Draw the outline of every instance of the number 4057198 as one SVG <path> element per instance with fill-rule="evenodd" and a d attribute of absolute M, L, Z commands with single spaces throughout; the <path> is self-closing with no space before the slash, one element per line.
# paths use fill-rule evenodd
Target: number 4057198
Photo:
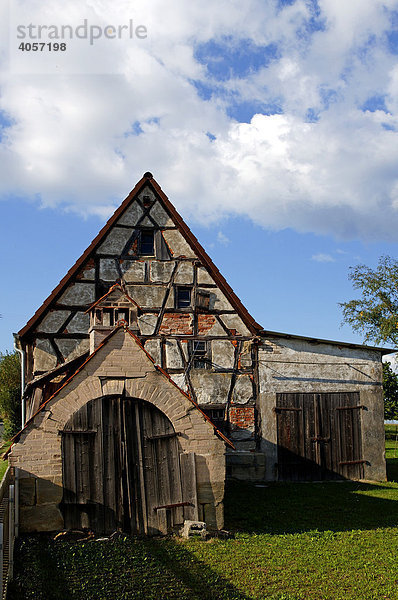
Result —
<path fill-rule="evenodd" d="M 50 42 L 45 43 L 45 42 L 36 43 L 25 42 L 21 42 L 18 48 L 19 50 L 24 51 L 42 52 L 43 51 L 66 51 L 66 43 Z"/>

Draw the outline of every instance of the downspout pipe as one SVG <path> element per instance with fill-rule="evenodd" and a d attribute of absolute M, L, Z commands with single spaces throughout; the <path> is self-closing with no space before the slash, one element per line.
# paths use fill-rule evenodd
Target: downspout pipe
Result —
<path fill-rule="evenodd" d="M 26 419 L 25 408 L 24 394 L 25 388 L 25 365 L 26 355 L 25 351 L 20 348 L 20 339 L 17 333 L 13 333 L 14 341 L 14 347 L 16 351 L 20 354 L 21 358 L 21 414 L 22 428 L 24 427 Z"/>

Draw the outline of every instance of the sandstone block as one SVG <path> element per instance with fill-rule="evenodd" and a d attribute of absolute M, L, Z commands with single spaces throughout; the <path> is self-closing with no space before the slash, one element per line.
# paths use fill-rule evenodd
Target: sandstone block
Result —
<path fill-rule="evenodd" d="M 57 504 L 61 502 L 63 494 L 63 490 L 62 487 L 55 484 L 53 482 L 46 479 L 36 479 L 36 505 L 53 504 Z M 57 463 L 61 461 L 57 461 L 56 465 Z"/>
<path fill-rule="evenodd" d="M 46 504 L 48 505 L 20 507 L 20 524 L 21 532 L 26 533 L 56 531 L 60 530 L 64 528 L 64 521 L 61 512 L 56 504 Z"/>
<path fill-rule="evenodd" d="M 32 477 L 24 478 L 19 480 L 19 494 L 20 506 L 33 506 L 35 503 L 36 488 L 35 485 L 36 479 Z"/>

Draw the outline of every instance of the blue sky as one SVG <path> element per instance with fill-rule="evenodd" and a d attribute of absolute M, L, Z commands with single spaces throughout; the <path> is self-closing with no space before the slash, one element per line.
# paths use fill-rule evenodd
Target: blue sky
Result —
<path fill-rule="evenodd" d="M 337 304 L 354 296 L 347 277 L 349 267 L 361 262 L 374 267 L 382 254 L 397 255 L 398 232 L 398 6 L 396 0 L 259 0 L 180 3 L 176 0 L 116 1 L 111 6 L 98 0 L 72 0 L 61 7 L 55 0 L 15 1 L 0 8 L 1 45 L 0 50 L 0 186 L 2 269 L 0 350 L 12 348 L 11 332 L 21 328 L 95 236 L 101 226 L 146 170 L 150 170 L 255 318 L 267 329 L 348 341 L 362 341 L 347 328 L 340 328 L 341 312 Z M 92 25 L 122 24 L 132 20 L 147 27 L 147 39 L 99 40 L 91 47 L 87 40 L 69 40 L 66 53 L 35 54 L 17 51 L 15 25 L 23 22 L 79 25 L 85 17 Z"/>

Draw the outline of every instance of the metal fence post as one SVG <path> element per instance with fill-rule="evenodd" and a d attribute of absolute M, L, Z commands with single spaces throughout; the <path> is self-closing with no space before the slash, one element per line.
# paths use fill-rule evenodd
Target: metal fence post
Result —
<path fill-rule="evenodd" d="M 9 486 L 9 562 L 8 581 L 11 581 L 13 577 L 13 557 L 14 535 L 14 527 L 15 509 L 15 505 L 14 501 L 15 495 L 14 484 Z"/>
<path fill-rule="evenodd" d="M 19 535 L 19 468 L 15 466 L 15 474 L 14 478 L 15 490 L 15 518 L 14 516 L 15 524 L 15 537 L 16 539 Z"/>
<path fill-rule="evenodd" d="M 4 564 L 3 560 L 4 550 L 4 529 L 3 522 L 0 522 L 0 586 L 1 598 L 3 598 L 4 592 L 3 570 L 3 564 Z"/>

